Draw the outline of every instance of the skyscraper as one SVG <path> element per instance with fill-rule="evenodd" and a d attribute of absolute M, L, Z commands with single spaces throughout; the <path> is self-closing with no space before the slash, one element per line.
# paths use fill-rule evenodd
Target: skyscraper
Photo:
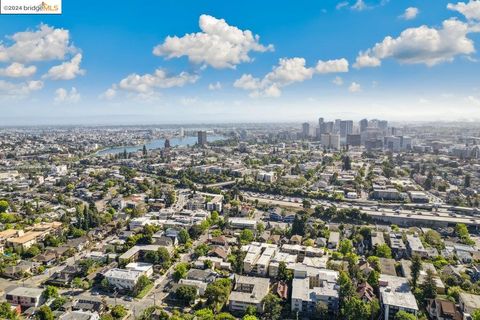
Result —
<path fill-rule="evenodd" d="M 207 132 L 205 131 L 198 131 L 198 145 L 203 146 L 205 146 L 207 143 Z"/>
<path fill-rule="evenodd" d="M 335 133 L 339 133 L 340 131 L 340 124 L 342 120 L 340 119 L 335 119 L 333 131 Z"/>
<path fill-rule="evenodd" d="M 302 124 L 302 134 L 303 138 L 308 138 L 310 135 L 310 124 L 306 122 Z"/>
<path fill-rule="evenodd" d="M 340 135 L 343 139 L 344 138 L 349 134 L 353 133 L 353 121 L 351 120 L 340 121 Z"/>
<path fill-rule="evenodd" d="M 325 133 L 325 127 L 324 118 L 319 118 L 318 122 L 319 126 L 318 129 L 319 129 L 318 131 L 320 135 L 324 133 Z"/>
<path fill-rule="evenodd" d="M 367 130 L 368 126 L 368 121 L 367 119 L 364 119 L 360 120 L 359 124 L 360 128 L 360 132 L 363 132 Z"/>

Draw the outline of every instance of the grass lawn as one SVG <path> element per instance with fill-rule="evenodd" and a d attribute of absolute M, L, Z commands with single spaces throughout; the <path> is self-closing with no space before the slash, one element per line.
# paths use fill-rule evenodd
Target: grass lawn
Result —
<path fill-rule="evenodd" d="M 153 281 L 152 283 L 148 285 L 144 288 L 137 294 L 136 298 L 141 299 L 146 296 L 153 287 L 154 285 Z"/>

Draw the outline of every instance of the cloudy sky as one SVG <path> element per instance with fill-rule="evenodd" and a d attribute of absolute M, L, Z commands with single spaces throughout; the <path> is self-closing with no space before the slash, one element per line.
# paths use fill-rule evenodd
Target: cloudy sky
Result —
<path fill-rule="evenodd" d="M 121 5 L 116 1 L 83 1 L 63 0 L 63 14 L 59 16 L 36 15 L 0 16 L 0 106 L 3 110 L 0 125 L 16 124 L 197 123 L 260 121 L 314 121 L 317 117 L 359 119 L 363 117 L 379 117 L 391 120 L 480 120 L 480 65 L 477 47 L 480 40 L 480 1 L 455 2 L 438 0 L 402 1 L 398 0 L 302 1 L 188 1 L 182 0 L 142 1 Z"/>

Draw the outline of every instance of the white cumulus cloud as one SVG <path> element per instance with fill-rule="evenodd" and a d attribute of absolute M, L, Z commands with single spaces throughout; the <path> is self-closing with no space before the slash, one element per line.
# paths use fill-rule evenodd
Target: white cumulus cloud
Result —
<path fill-rule="evenodd" d="M 18 83 L 14 83 L 4 80 L 0 80 L 0 97 L 16 99 L 26 98 L 31 93 L 39 90 L 43 88 L 43 82 L 34 80 L 26 82 Z"/>
<path fill-rule="evenodd" d="M 349 89 L 348 87 L 349 92 L 354 93 L 361 92 L 361 85 L 359 83 L 353 82 L 352 82 L 349 87 Z"/>
<path fill-rule="evenodd" d="M 314 68 L 310 68 L 306 67 L 306 62 L 304 58 L 294 57 L 296 58 L 283 58 L 279 60 L 279 65 L 277 66 L 262 79 L 255 78 L 249 74 L 245 74 L 234 82 L 234 87 L 251 91 L 251 97 L 277 97 L 281 95 L 281 91 L 280 88 L 296 82 L 302 82 L 308 79 L 311 79 L 315 71 Z"/>
<path fill-rule="evenodd" d="M 463 2 L 459 2 L 455 4 L 449 3 L 447 6 L 448 9 L 460 12 L 462 14 L 469 20 L 476 20 L 480 21 L 480 1 L 472 0 L 471 0 L 467 3 Z"/>
<path fill-rule="evenodd" d="M 332 60 L 325 61 L 319 60 L 316 66 L 316 72 L 321 74 L 332 73 L 341 73 L 348 72 L 349 68 L 349 64 L 347 60 L 344 58 L 340 59 Z"/>
<path fill-rule="evenodd" d="M 419 13 L 419 9 L 415 7 L 408 7 L 405 11 L 400 17 L 406 20 L 412 20 L 416 18 Z"/>
<path fill-rule="evenodd" d="M 85 75 L 85 70 L 80 69 L 80 65 L 82 58 L 82 54 L 78 53 L 69 61 L 64 62 L 59 65 L 51 67 L 48 72 L 44 77 L 54 80 L 71 80 L 75 78 L 80 75 Z"/>
<path fill-rule="evenodd" d="M 187 34 L 181 37 L 173 36 L 168 36 L 163 43 L 156 46 L 153 50 L 154 55 L 163 56 L 170 58 L 175 58 L 187 56 L 190 61 L 196 64 L 204 64 L 209 65 L 215 68 L 233 68 L 237 65 L 243 62 L 249 62 L 253 59 L 249 56 L 250 51 L 263 52 L 273 50 L 273 45 L 265 46 L 259 43 L 259 35 L 255 35 L 249 30 L 242 30 L 234 26 L 229 26 L 224 19 L 219 19 L 205 14 L 200 16 L 199 21 L 201 32 Z"/>
<path fill-rule="evenodd" d="M 157 89 L 165 89 L 175 87 L 181 87 L 187 84 L 194 83 L 199 79 L 198 75 L 182 72 L 177 75 L 169 75 L 164 69 L 158 69 L 152 74 L 147 74 L 141 75 L 134 73 L 129 75 L 118 83 L 113 85 L 101 95 L 102 98 L 111 99 L 115 97 L 118 91 L 123 91 L 137 94 L 136 97 L 148 100 L 157 95 Z"/>
<path fill-rule="evenodd" d="M 68 30 L 58 28 L 54 28 L 42 23 L 35 32 L 29 30 L 16 33 L 8 37 L 8 44 L 0 43 L 0 61 L 4 62 L 9 61 L 21 62 L 23 63 L 37 61 L 63 60 L 66 54 L 76 51 L 74 46 L 70 43 L 70 36 Z"/>
<path fill-rule="evenodd" d="M 76 103 L 80 101 L 81 97 L 76 88 L 72 87 L 70 91 L 68 91 L 64 88 L 60 88 L 55 91 L 55 95 L 54 100 L 57 103 Z"/>
<path fill-rule="evenodd" d="M 8 67 L 1 69 L 0 70 L 0 76 L 10 77 L 14 78 L 29 77 L 35 74 L 37 69 L 36 66 L 26 66 L 23 64 L 16 62 L 11 63 Z"/>
<path fill-rule="evenodd" d="M 424 64 L 428 66 L 432 66 L 444 62 L 452 61 L 458 55 L 469 55 L 475 52 L 473 41 L 466 36 L 471 32 L 475 32 L 465 23 L 454 19 L 444 20 L 441 28 L 438 29 L 429 27 L 424 25 L 416 28 L 410 28 L 405 30 L 396 38 L 388 36 L 382 41 L 366 51 L 360 52 L 353 67 L 375 67 L 381 65 L 381 60 L 388 58 L 392 58 L 404 64 Z"/>
<path fill-rule="evenodd" d="M 342 78 L 340 76 L 336 76 L 332 81 L 332 83 L 333 83 L 338 86 L 344 85 L 342 84 L 344 83 Z"/>
<path fill-rule="evenodd" d="M 293 58 L 283 58 L 279 59 L 278 67 L 276 66 L 261 79 L 254 77 L 250 74 L 245 74 L 234 82 L 234 87 L 249 91 L 251 97 L 279 97 L 281 94 L 281 88 L 294 83 L 299 83 L 312 78 L 315 73 L 319 74 L 348 72 L 348 61 L 344 59 L 331 60 L 318 62 L 316 67 L 307 67 L 305 58 L 295 57 Z"/>
<path fill-rule="evenodd" d="M 217 81 L 216 83 L 211 83 L 208 85 L 208 89 L 213 91 L 216 90 L 220 90 L 222 87 L 221 83 Z"/>

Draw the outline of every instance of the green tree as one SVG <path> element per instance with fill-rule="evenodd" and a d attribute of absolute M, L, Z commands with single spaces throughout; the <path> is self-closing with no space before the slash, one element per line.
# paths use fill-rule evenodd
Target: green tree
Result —
<path fill-rule="evenodd" d="M 281 317 L 282 305 L 282 301 L 277 295 L 271 293 L 267 294 L 262 301 L 264 305 L 264 308 L 263 319 L 279 320 Z"/>
<path fill-rule="evenodd" d="M 18 319 L 17 313 L 13 310 L 12 311 L 11 305 L 7 302 L 3 302 L 1 303 L 0 304 L 0 318 L 3 319 L 14 320 Z"/>
<path fill-rule="evenodd" d="M 190 305 L 194 303 L 197 297 L 197 291 L 196 287 L 187 285 L 182 285 L 177 288 L 177 289 L 175 293 L 176 297 L 180 300 L 186 305 Z"/>
<path fill-rule="evenodd" d="M 440 234 L 436 231 L 431 229 L 427 231 L 424 236 L 425 242 L 433 247 L 441 250 L 444 247 L 442 238 Z"/>
<path fill-rule="evenodd" d="M 423 298 L 426 299 L 433 299 L 436 297 L 437 293 L 436 283 L 435 278 L 434 272 L 429 269 L 426 271 L 426 275 L 424 281 L 421 286 L 421 288 L 423 292 Z"/>
<path fill-rule="evenodd" d="M 291 269 L 290 271 L 287 267 L 286 263 L 283 261 L 282 260 L 279 264 L 277 278 L 278 280 L 287 281 L 287 282 L 290 281 L 293 277 L 293 273 Z"/>
<path fill-rule="evenodd" d="M 220 279 L 208 284 L 204 294 L 207 299 L 207 305 L 208 305 L 216 310 L 221 310 L 221 309 L 228 299 L 231 289 L 231 279 Z"/>
<path fill-rule="evenodd" d="M 8 201 L 4 200 L 0 200 L 0 213 L 4 213 L 8 210 L 9 206 L 9 205 Z"/>
<path fill-rule="evenodd" d="M 36 245 L 32 245 L 30 248 L 29 247 L 25 253 L 25 256 L 28 257 L 34 257 L 40 254 L 41 252 L 40 248 Z"/>
<path fill-rule="evenodd" d="M 339 244 L 339 248 L 338 251 L 344 255 L 348 254 L 346 253 L 351 253 L 353 250 L 353 246 L 352 241 L 348 239 L 343 239 L 345 240 L 341 240 Z"/>
<path fill-rule="evenodd" d="M 190 236 L 186 230 L 182 228 L 179 232 L 178 237 L 179 235 L 179 241 L 181 244 L 185 244 L 190 240 Z"/>
<path fill-rule="evenodd" d="M 42 294 L 43 296 L 46 300 L 58 298 L 59 296 L 58 290 L 56 287 L 52 286 L 47 286 L 44 290 Z"/>
<path fill-rule="evenodd" d="M 63 306 L 67 301 L 68 300 L 64 297 L 62 297 L 60 296 L 54 300 L 50 306 L 52 310 L 56 310 Z"/>
<path fill-rule="evenodd" d="M 235 320 L 238 319 L 229 313 L 227 312 L 222 312 L 215 316 L 215 320 Z"/>
<path fill-rule="evenodd" d="M 346 301 L 343 305 L 342 310 L 341 308 L 342 319 L 351 320 L 370 320 L 371 316 L 371 312 L 370 305 L 359 298 L 355 296 L 353 296 L 346 300 Z"/>
<path fill-rule="evenodd" d="M 401 310 L 397 312 L 394 318 L 394 320 L 417 320 L 416 316 L 412 314 L 402 310 Z"/>
<path fill-rule="evenodd" d="M 176 281 L 178 281 L 186 277 L 189 269 L 189 264 L 184 262 L 183 262 L 176 264 L 173 276 Z"/>
<path fill-rule="evenodd" d="M 134 295 L 137 295 L 144 289 L 148 286 L 151 285 L 152 281 L 145 275 L 143 275 L 139 277 L 133 291 Z"/>
<path fill-rule="evenodd" d="M 55 318 L 53 313 L 49 306 L 45 305 L 44 305 L 39 308 L 35 315 L 36 319 L 41 320 L 54 320 Z"/>
<path fill-rule="evenodd" d="M 169 267 L 171 263 L 171 259 L 170 255 L 168 251 L 165 247 L 161 247 L 157 250 L 158 262 L 164 269 Z"/>
<path fill-rule="evenodd" d="M 367 282 L 373 287 L 376 288 L 378 288 L 379 282 L 380 273 L 378 271 L 374 270 L 373 271 L 372 270 L 368 276 Z"/>
<path fill-rule="evenodd" d="M 415 289 L 417 286 L 418 279 L 422 268 L 422 261 L 420 256 L 416 254 L 415 253 L 412 257 L 411 261 L 412 261 L 411 269 L 412 283 L 412 287 Z"/>
<path fill-rule="evenodd" d="M 215 320 L 214 315 L 212 310 L 207 308 L 203 308 L 205 309 L 201 309 L 195 312 L 195 318 L 199 320 Z"/>
<path fill-rule="evenodd" d="M 304 209 L 308 209 L 311 208 L 311 202 L 307 199 L 303 199 L 302 202 L 302 206 Z"/>
<path fill-rule="evenodd" d="M 467 226 L 464 224 L 458 223 L 455 228 L 455 233 L 460 239 L 462 243 L 471 245 L 475 243 L 473 242 L 475 241 L 471 240 L 470 235 L 468 231 Z"/>
<path fill-rule="evenodd" d="M 242 244 L 246 244 L 251 242 L 255 239 L 252 231 L 248 229 L 245 229 L 241 231 L 240 236 L 240 241 Z"/>
<path fill-rule="evenodd" d="M 478 310 L 473 311 L 472 315 L 471 313 L 472 320 L 480 320 L 480 309 L 476 309 Z"/>
<path fill-rule="evenodd" d="M 392 255 L 390 247 L 386 244 L 381 244 L 375 247 L 375 256 L 377 256 L 381 258 L 392 258 Z"/>
<path fill-rule="evenodd" d="M 115 305 L 111 310 L 110 312 L 112 316 L 116 319 L 122 319 L 126 316 L 128 312 L 126 308 L 122 305 Z"/>
<path fill-rule="evenodd" d="M 339 298 L 341 303 L 344 302 L 347 298 L 352 296 L 355 294 L 355 290 L 351 279 L 349 275 L 345 271 L 341 271 L 339 275 L 338 281 L 339 289 Z"/>

